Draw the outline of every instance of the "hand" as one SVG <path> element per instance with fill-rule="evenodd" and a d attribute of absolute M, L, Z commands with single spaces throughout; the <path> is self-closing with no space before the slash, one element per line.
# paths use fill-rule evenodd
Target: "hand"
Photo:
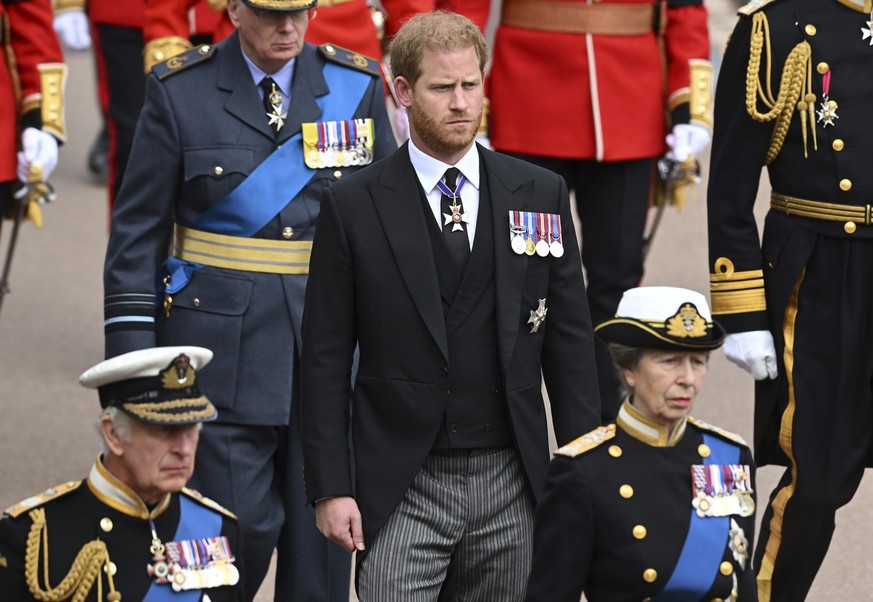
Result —
<path fill-rule="evenodd" d="M 397 106 L 395 109 L 392 120 L 394 129 L 395 136 L 400 144 L 408 139 L 410 135 L 409 132 L 409 123 L 407 111 L 404 107 Z"/>
<path fill-rule="evenodd" d="M 690 157 L 698 156 L 709 144 L 711 137 L 709 130 L 702 126 L 691 124 L 678 124 L 673 127 L 672 133 L 666 135 L 666 141 L 670 149 L 666 154 L 667 158 L 683 163 Z"/>
<path fill-rule="evenodd" d="M 725 354 L 730 361 L 750 373 L 757 380 L 774 379 L 778 376 L 775 346 L 771 332 L 764 330 L 759 330 L 726 335 L 723 349 Z"/>
<path fill-rule="evenodd" d="M 92 43 L 89 28 L 88 18 L 83 10 L 72 10 L 59 13 L 54 17 L 54 28 L 61 42 L 68 48 L 72 50 L 85 50 L 91 47 Z"/>
<path fill-rule="evenodd" d="M 22 134 L 22 149 L 17 155 L 18 162 L 17 167 L 17 178 L 24 183 L 28 183 L 31 165 L 39 166 L 42 170 L 42 181 L 46 181 L 56 166 L 58 159 L 58 147 L 57 140 L 51 135 L 38 129 L 29 127 Z"/>
<path fill-rule="evenodd" d="M 315 504 L 316 520 L 316 526 L 325 537 L 341 546 L 348 552 L 365 550 L 360 512 L 354 498 L 347 496 L 339 496 L 320 500 Z"/>

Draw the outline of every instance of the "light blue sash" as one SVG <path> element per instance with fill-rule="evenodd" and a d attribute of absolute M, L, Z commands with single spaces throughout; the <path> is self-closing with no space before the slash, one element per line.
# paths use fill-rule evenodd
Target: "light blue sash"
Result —
<path fill-rule="evenodd" d="M 254 170 L 239 186 L 214 204 L 191 224 L 192 228 L 214 233 L 242 237 L 251 237 L 262 228 L 296 197 L 317 171 L 305 165 L 301 131 L 289 139 Z M 322 110 L 321 121 L 334 121 L 351 118 L 373 78 L 368 74 L 328 62 L 324 66 L 323 75 L 330 90 L 329 94 L 317 98 L 316 102 Z M 174 294 L 186 286 L 193 272 L 204 266 L 183 261 L 171 256 L 164 264 L 161 274 L 170 276 L 169 285 L 163 288 L 163 276 L 158 276 L 158 291 Z"/>
<path fill-rule="evenodd" d="M 184 495 L 180 495 L 180 519 L 172 541 L 194 540 L 220 536 L 222 521 L 220 516 L 188 498 Z M 197 602 L 202 594 L 202 590 L 186 590 L 175 592 L 170 583 L 158 584 L 153 581 L 142 602 Z"/>
<path fill-rule="evenodd" d="M 684 545 L 678 561 L 670 578 L 663 590 L 652 598 L 653 602 L 681 602 L 693 599 L 698 601 L 711 587 L 722 560 L 730 526 L 730 517 L 700 517 L 692 507 L 690 524 Z M 739 460 L 739 448 L 717 437 L 703 434 L 704 442 L 711 450 L 710 456 L 704 459 L 704 465 L 719 464 L 737 464 Z"/>

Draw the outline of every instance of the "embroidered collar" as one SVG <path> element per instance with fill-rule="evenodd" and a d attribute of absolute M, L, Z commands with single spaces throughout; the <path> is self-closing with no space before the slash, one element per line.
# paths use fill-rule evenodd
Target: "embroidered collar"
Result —
<path fill-rule="evenodd" d="M 632 406 L 629 399 L 624 401 L 619 411 L 616 421 L 619 427 L 632 437 L 654 447 L 674 447 L 682 438 L 686 429 L 687 419 L 683 417 L 672 429 L 651 419 Z"/>
<path fill-rule="evenodd" d="M 98 456 L 91 470 L 87 480 L 87 485 L 94 495 L 103 503 L 127 515 L 145 520 L 155 518 L 163 513 L 170 504 L 171 494 L 167 493 L 151 511 L 138 495 L 108 471 L 102 463 L 102 458 Z"/>

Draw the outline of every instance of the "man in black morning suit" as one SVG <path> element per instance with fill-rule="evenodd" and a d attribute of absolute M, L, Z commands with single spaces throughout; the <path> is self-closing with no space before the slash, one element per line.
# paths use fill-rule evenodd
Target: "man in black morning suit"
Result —
<path fill-rule="evenodd" d="M 557 442 L 569 442 L 576 430 L 597 425 L 600 410 L 590 322 L 566 187 L 556 174 L 473 144 L 482 108 L 482 76 L 488 53 L 480 32 L 470 21 L 453 13 L 422 13 L 406 23 L 391 45 L 391 59 L 399 99 L 410 115 L 411 140 L 393 155 L 325 191 L 312 257 L 303 326 L 301 422 L 303 426 L 305 479 L 321 532 L 350 551 L 358 549 L 357 586 L 361 601 L 461 599 L 514 600 L 522 598 L 530 560 L 531 510 L 541 490 L 550 455 L 541 385 L 546 381 Z M 543 237 L 540 255 L 534 252 L 535 231 L 511 231 L 511 220 L 547 223 L 569 225 L 562 237 Z M 348 403 L 348 386 L 355 346 L 361 350 L 351 409 Z M 453 256 L 456 235 L 470 247 L 469 256 Z"/>

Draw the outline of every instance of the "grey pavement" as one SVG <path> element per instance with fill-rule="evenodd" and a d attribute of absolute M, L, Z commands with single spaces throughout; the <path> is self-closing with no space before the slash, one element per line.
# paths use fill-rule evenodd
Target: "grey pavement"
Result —
<path fill-rule="evenodd" d="M 58 193 L 58 202 L 44 209 L 45 227 L 38 232 L 29 224 L 23 225 L 11 277 L 12 293 L 4 300 L 0 322 L 0 508 L 66 480 L 84 478 L 100 447 L 93 424 L 100 409 L 94 392 L 77 386 L 77 375 L 102 358 L 102 295 L 101 272 L 107 232 L 107 202 L 104 187 L 91 181 L 86 169 L 87 150 L 99 126 L 91 54 L 69 54 L 68 111 L 69 143 L 62 148 L 60 164 L 52 179 Z M 873 530 L 869 506 L 873 500 L 873 482 L 868 475 L 852 503 L 838 513 L 836 531 L 830 551 L 809 597 L 810 601 L 845 602 L 873 599 L 873 560 L 870 553 Z M 682 286 L 706 292 L 708 288 L 704 187 L 681 214 L 668 208 L 650 252 L 644 284 Z M 720 351 L 712 356 L 709 376 L 693 415 L 738 433 L 751 441 L 753 385 L 749 376 L 726 361 Z M 734 20 L 735 6 L 725 1 L 709 2 L 715 65 Z M 763 506 L 782 469 L 767 467 L 758 472 L 759 508 Z M 8 222 L 0 235 L 0 258 L 4 255 L 10 232 Z M 256 598 L 261 602 L 272 599 L 270 586 L 265 586 Z M 765 211 L 763 194 L 758 209 Z"/>

